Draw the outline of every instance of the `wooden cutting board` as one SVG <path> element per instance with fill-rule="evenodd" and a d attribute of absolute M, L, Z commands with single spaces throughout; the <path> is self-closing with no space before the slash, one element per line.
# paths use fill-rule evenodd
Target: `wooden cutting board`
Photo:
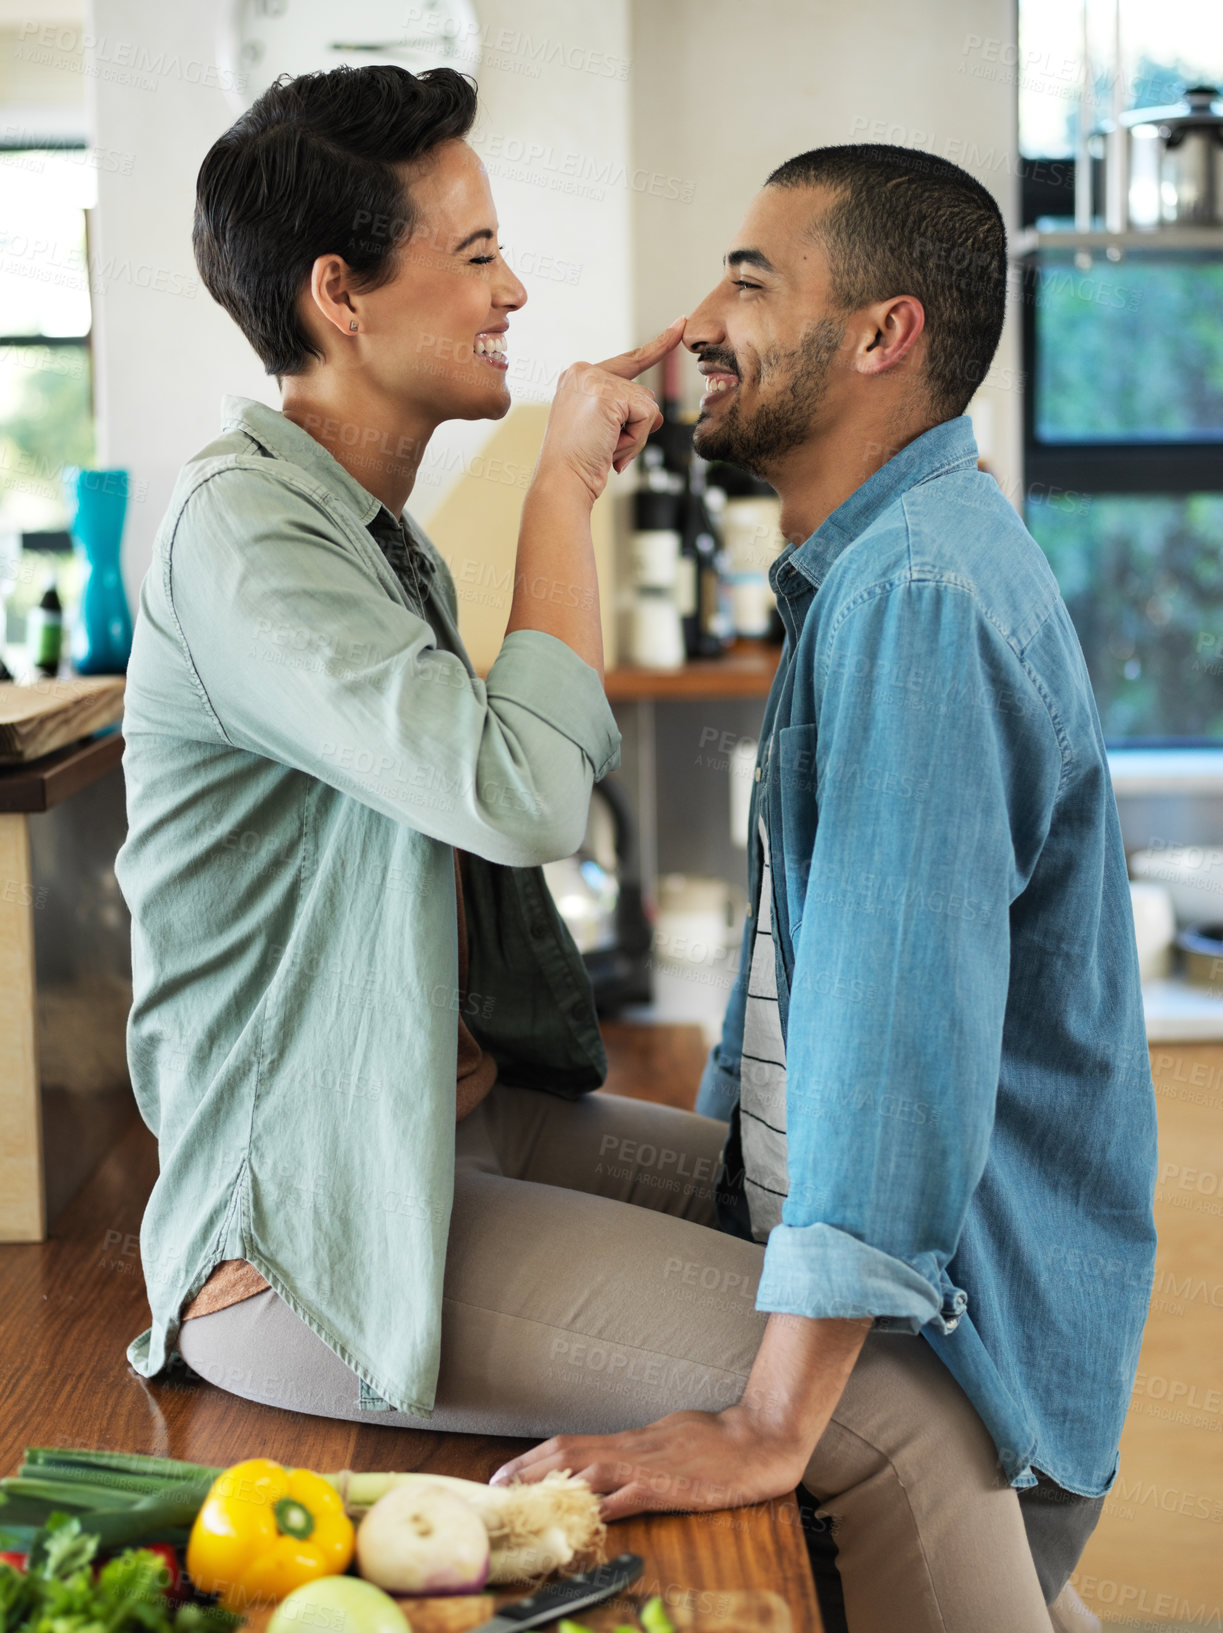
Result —
<path fill-rule="evenodd" d="M 668 1613 L 677 1633 L 796 1633 L 789 1609 L 779 1595 L 765 1590 L 709 1590 L 690 1596 L 696 1602 L 668 1604 Z M 494 1615 L 501 1603 L 512 1602 L 504 1595 L 495 1602 L 490 1594 L 461 1600 L 398 1600 L 413 1633 L 471 1633 Z M 577 1613 L 575 1619 L 594 1633 L 611 1633 L 615 1627 L 640 1625 L 637 1619 L 647 1596 L 631 1592 L 601 1606 Z M 545 1629 L 555 1629 L 560 1622 L 545 1624 Z"/>
<path fill-rule="evenodd" d="M 679 1596 L 677 1602 L 668 1605 L 668 1613 L 678 1633 L 800 1633 L 782 1596 L 766 1590 L 709 1590 Z M 489 1620 L 499 1607 L 522 1595 L 488 1594 L 442 1598 L 397 1598 L 413 1633 L 471 1633 Z M 647 1595 L 630 1592 L 602 1605 L 577 1614 L 576 1620 L 596 1633 L 611 1633 L 617 1625 L 634 1624 Z M 273 1612 L 262 1609 L 249 1613 L 238 1633 L 262 1633 Z M 554 1629 L 560 1624 L 552 1622 L 545 1629 Z"/>
<path fill-rule="evenodd" d="M 62 680 L 46 679 L 27 684 L 0 682 L 0 764 L 19 763 L 39 758 L 121 720 L 125 682 L 122 675 Z"/>

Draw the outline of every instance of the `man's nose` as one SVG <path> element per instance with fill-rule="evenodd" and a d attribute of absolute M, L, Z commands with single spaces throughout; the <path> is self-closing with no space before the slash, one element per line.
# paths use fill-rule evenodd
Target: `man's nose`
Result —
<path fill-rule="evenodd" d="M 682 345 L 695 353 L 700 347 L 718 343 L 725 339 L 725 330 L 716 313 L 712 292 L 698 306 L 687 319 L 682 336 Z"/>

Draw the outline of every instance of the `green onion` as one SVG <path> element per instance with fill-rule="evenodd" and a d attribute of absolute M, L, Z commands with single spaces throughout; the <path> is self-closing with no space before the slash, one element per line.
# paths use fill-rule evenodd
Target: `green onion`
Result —
<path fill-rule="evenodd" d="M 73 1482 L 62 1482 L 54 1478 L 32 1479 L 20 1475 L 3 1481 L 3 1489 L 6 1494 L 51 1502 L 67 1508 L 86 1509 L 104 1509 L 128 1507 L 141 1500 L 141 1494 L 133 1494 L 104 1484 Z"/>
<path fill-rule="evenodd" d="M 25 1466 L 48 1465 L 59 1470 L 111 1471 L 114 1475 L 149 1480 L 159 1486 L 185 1480 L 194 1482 L 205 1479 L 211 1482 L 223 1472 L 223 1468 L 135 1453 L 67 1448 L 31 1447 L 25 1452 Z"/>
<path fill-rule="evenodd" d="M 18 1471 L 17 1479 L 39 1481 L 50 1480 L 65 1486 L 101 1486 L 110 1491 L 125 1491 L 131 1493 L 133 1499 L 148 1492 L 165 1488 L 165 1479 L 147 1475 L 117 1475 L 113 1471 L 67 1465 L 54 1465 L 32 1462 L 27 1457 Z"/>
<path fill-rule="evenodd" d="M 191 1497 L 151 1497 L 132 1508 L 90 1512 L 79 1516 L 83 1529 L 98 1537 L 102 1548 L 113 1548 L 136 1542 L 166 1541 L 176 1543 L 185 1541 L 207 1494 L 208 1485 L 200 1485 Z"/>
<path fill-rule="evenodd" d="M 67 1448 L 29 1447 L 18 1475 L 0 1481 L 0 1528 L 9 1539 L 21 1544 L 56 1511 L 76 1516 L 87 1533 L 99 1538 L 100 1547 L 114 1548 L 138 1541 L 186 1542 L 191 1525 L 221 1468 L 140 1454 Z"/>
<path fill-rule="evenodd" d="M 677 1633 L 667 1612 L 664 1602 L 660 1596 L 655 1595 L 646 1601 L 639 1614 L 642 1626 L 648 1633 Z"/>

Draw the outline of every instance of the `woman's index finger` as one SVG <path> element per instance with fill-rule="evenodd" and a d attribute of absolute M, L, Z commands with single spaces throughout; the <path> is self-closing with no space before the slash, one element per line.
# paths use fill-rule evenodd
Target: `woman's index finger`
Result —
<path fill-rule="evenodd" d="M 630 380 L 656 364 L 681 342 L 686 316 L 681 316 L 654 338 L 627 352 L 611 358 L 597 365 L 600 369 Z"/>

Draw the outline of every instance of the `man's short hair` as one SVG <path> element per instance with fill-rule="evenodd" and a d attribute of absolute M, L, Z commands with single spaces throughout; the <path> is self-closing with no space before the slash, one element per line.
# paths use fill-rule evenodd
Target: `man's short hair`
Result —
<path fill-rule="evenodd" d="M 476 90 L 473 81 L 452 69 L 431 69 L 417 76 L 395 65 L 374 65 L 291 76 L 282 75 L 210 149 L 199 171 L 193 237 L 195 258 L 204 286 L 237 323 L 271 375 L 300 374 L 321 351 L 308 336 L 297 313 L 297 301 L 320 254 L 341 255 L 363 290 L 379 288 L 395 275 L 397 246 L 417 221 L 412 200 L 393 164 L 420 159 L 441 143 L 468 134 L 476 115 Z"/>
<path fill-rule="evenodd" d="M 787 161 L 768 175 L 766 186 L 830 189 L 834 196 L 829 206 L 812 221 L 813 231 L 826 250 L 831 268 L 833 299 L 846 311 L 906 293 L 920 299 L 926 315 L 926 383 L 931 408 L 941 421 L 961 414 L 989 369 L 1003 327 L 1007 281 L 1006 234 L 1000 210 L 988 190 L 965 170 L 944 159 L 919 150 L 880 144 L 851 144 L 814 149 Z"/>

